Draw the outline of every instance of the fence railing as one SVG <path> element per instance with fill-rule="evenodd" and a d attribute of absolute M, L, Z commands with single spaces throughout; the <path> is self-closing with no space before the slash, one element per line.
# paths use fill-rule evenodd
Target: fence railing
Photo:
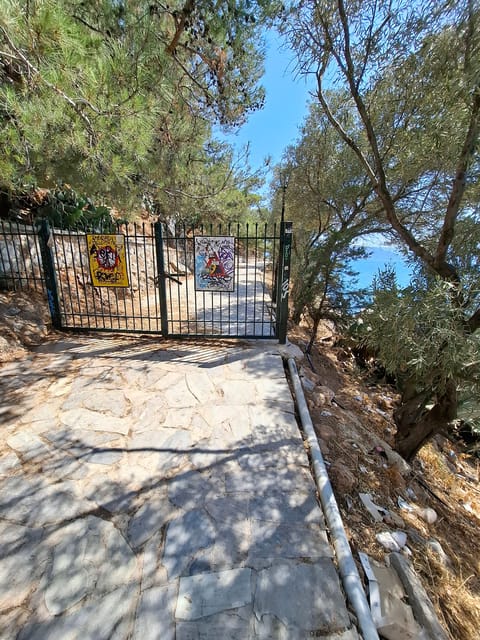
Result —
<path fill-rule="evenodd" d="M 191 228 L 184 225 L 144 224 L 121 225 L 105 231 L 104 237 L 118 238 L 124 246 L 125 284 L 102 286 L 92 276 L 92 250 L 86 231 L 61 230 L 51 229 L 45 220 L 36 228 L 13 222 L 0 221 L 0 288 L 21 289 L 32 288 L 46 293 L 54 326 L 59 329 L 94 330 L 145 333 L 158 333 L 174 337 L 186 336 L 252 338 L 276 338 L 285 342 L 288 311 L 288 290 L 292 224 L 212 224 Z"/>
<path fill-rule="evenodd" d="M 45 294 L 46 292 L 38 233 L 34 227 L 10 221 L 0 220 L 0 288 L 18 291 L 32 289 Z"/>

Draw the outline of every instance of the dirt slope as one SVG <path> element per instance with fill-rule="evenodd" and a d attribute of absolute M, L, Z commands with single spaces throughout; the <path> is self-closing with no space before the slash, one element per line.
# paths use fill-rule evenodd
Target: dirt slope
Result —
<path fill-rule="evenodd" d="M 301 372 L 308 381 L 304 384 L 311 414 L 354 554 L 361 550 L 382 563 L 389 553 L 375 537 L 386 532 L 403 531 L 408 535 L 405 552 L 421 577 L 423 584 L 436 608 L 439 619 L 454 640 L 479 640 L 480 631 L 480 459 L 462 453 L 462 444 L 439 437 L 421 451 L 410 468 L 392 449 L 395 428 L 391 414 L 399 398 L 394 389 L 369 377 L 357 367 L 354 358 L 347 350 L 335 346 L 331 332 L 326 328 L 320 334 L 312 354 L 311 363 L 305 362 Z M 381 521 L 377 522 L 361 501 L 360 494 L 368 494 L 379 509 Z M 301 347 L 308 342 L 306 333 L 300 328 L 294 328 L 291 338 Z"/>

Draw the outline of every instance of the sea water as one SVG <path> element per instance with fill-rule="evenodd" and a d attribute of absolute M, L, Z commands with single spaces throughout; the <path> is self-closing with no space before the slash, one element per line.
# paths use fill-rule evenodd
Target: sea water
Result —
<path fill-rule="evenodd" d="M 397 283 L 400 288 L 408 286 L 412 274 L 410 266 L 407 265 L 402 255 L 390 248 L 382 246 L 375 247 L 365 247 L 365 250 L 370 254 L 367 258 L 356 260 L 351 264 L 354 270 L 358 272 L 358 281 L 354 288 L 362 288 L 371 289 L 374 277 L 388 266 L 394 268 L 397 279 Z"/>

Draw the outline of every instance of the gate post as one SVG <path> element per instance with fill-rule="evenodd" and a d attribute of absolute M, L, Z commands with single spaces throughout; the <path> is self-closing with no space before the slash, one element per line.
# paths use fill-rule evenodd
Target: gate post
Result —
<path fill-rule="evenodd" d="M 166 295 L 165 273 L 165 269 L 163 247 L 163 223 L 157 221 L 154 225 L 156 254 L 157 270 L 157 277 L 160 301 L 160 318 L 162 335 L 166 338 L 168 335 L 168 315 Z"/>
<path fill-rule="evenodd" d="M 290 266 L 292 239 L 292 222 L 281 222 L 281 236 L 280 245 L 282 249 L 282 253 L 279 257 L 279 273 L 277 289 L 277 327 L 279 344 L 286 344 L 287 331 L 288 311 L 289 284 L 290 280 Z"/>
<path fill-rule="evenodd" d="M 48 302 L 53 327 L 56 329 L 62 329 L 61 316 L 57 284 L 52 247 L 53 243 L 53 236 L 47 220 L 43 219 L 41 222 L 38 234 L 42 263 Z"/>

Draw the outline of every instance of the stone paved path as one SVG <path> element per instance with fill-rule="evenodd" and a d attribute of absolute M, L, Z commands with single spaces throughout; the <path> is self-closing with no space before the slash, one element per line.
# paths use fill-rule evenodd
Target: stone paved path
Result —
<path fill-rule="evenodd" d="M 270 348 L 222 347 L 182 343 L 167 349 L 141 339 L 71 337 L 41 347 L 30 359 L 0 367 L 1 414 L 0 451 L 0 637 L 4 640 L 215 640 L 332 638 L 354 640 L 359 636 L 350 621 L 317 500 L 280 356 Z"/>

